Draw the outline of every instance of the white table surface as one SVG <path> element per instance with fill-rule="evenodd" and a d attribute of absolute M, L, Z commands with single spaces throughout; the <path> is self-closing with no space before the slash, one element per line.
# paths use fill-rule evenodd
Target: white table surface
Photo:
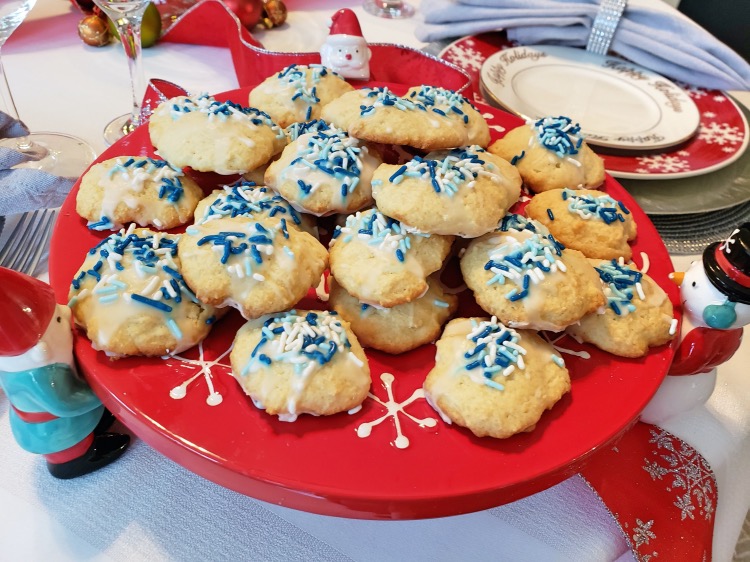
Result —
<path fill-rule="evenodd" d="M 208 560 L 231 559 L 268 560 L 593 560 L 631 559 L 625 540 L 605 508 L 577 476 L 524 500 L 483 512 L 436 520 L 393 522 L 347 520 L 314 515 L 256 501 L 210 483 L 160 455 L 138 439 L 118 462 L 101 471 L 75 481 L 56 481 L 48 475 L 42 458 L 21 451 L 9 433 L 7 398 L 0 393 L 0 560 Z M 105 147 L 101 134 L 104 124 L 129 108 L 128 76 L 124 56 L 118 44 L 96 49 L 82 44 L 75 29 L 81 16 L 66 0 L 41 0 L 3 49 L 3 61 L 21 117 L 31 129 L 64 132 L 84 138 L 100 153 Z M 719 368 L 717 388 L 707 405 L 665 423 L 665 428 L 693 445 L 706 457 L 717 475 L 719 493 L 714 542 L 715 561 L 730 560 L 750 498 L 750 389 L 747 366 L 750 361 L 750 342 L 746 341 L 734 357 Z M 413 37 L 414 20 L 398 21 L 380 20 L 364 13 L 357 2 L 289 1 L 289 23 L 284 29 L 259 32 L 257 36 L 270 50 L 317 50 L 327 35 L 326 20 L 337 7 L 350 6 L 357 12 L 366 37 L 370 42 L 389 41 L 417 47 L 424 46 Z M 191 91 L 219 92 L 237 87 L 229 51 L 217 48 L 160 43 L 144 52 L 145 75 L 174 81 Z M 676 269 L 687 267 L 691 257 L 675 257 Z"/>

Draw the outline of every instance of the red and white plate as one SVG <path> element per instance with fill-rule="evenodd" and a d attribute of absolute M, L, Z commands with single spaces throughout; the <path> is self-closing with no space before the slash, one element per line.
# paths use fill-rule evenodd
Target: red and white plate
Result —
<path fill-rule="evenodd" d="M 750 139 L 747 120 L 735 102 L 723 92 L 716 90 L 707 90 L 680 84 L 697 106 L 700 116 L 700 123 L 698 133 L 685 143 L 660 152 L 607 154 L 601 151 L 607 171 L 615 177 L 635 179 L 674 179 L 696 176 L 712 172 L 727 166 L 739 158 L 745 150 Z M 440 57 L 458 66 L 471 75 L 474 87 L 476 101 L 487 102 L 481 95 L 480 72 L 485 60 L 499 51 L 519 46 L 508 41 L 504 34 L 496 32 L 464 37 L 450 44 L 440 53 Z"/>
<path fill-rule="evenodd" d="M 491 508 L 542 490 L 576 473 L 596 450 L 609 445 L 633 424 L 660 384 L 673 358 L 673 345 L 660 346 L 641 359 L 618 358 L 565 337 L 556 342 L 571 373 L 572 391 L 544 415 L 533 431 L 503 440 L 476 437 L 462 428 L 446 425 L 421 396 L 422 382 L 435 361 L 433 344 L 399 356 L 367 351 L 373 382 L 370 396 L 359 412 L 325 417 L 301 416 L 295 423 L 284 423 L 256 408 L 231 375 L 227 354 L 242 319 L 234 310 L 221 319 L 202 345 L 167 359 L 135 357 L 113 360 L 95 350 L 82 332 L 75 334 L 75 353 L 82 372 L 107 407 L 137 435 L 166 456 L 198 474 L 228 488 L 268 502 L 327 515 L 376 519 L 412 519 L 453 515 Z M 77 183 L 63 206 L 53 234 L 50 253 L 50 279 L 59 301 L 66 303 L 70 282 L 88 251 L 107 234 L 89 230 L 75 211 Z M 638 267 L 650 262 L 649 273 L 677 303 L 677 287 L 667 279 L 671 268 L 668 253 L 650 221 L 624 189 L 609 176 L 603 189 L 629 207 L 639 227 L 633 253 Z M 129 155 L 155 155 L 145 125 L 109 148 L 98 160 Z M 480 103 L 478 107 L 488 120 L 494 139 L 521 122 L 518 118 Z M 461 294 L 460 316 L 482 314 L 470 293 Z M 201 174 L 197 178 L 207 191 L 230 178 Z M 245 103 L 249 90 L 245 87 L 216 97 Z M 326 308 L 312 290 L 300 308 Z"/>

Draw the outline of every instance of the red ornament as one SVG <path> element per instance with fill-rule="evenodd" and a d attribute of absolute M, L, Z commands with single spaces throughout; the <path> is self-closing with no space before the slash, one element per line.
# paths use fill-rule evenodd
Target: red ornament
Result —
<path fill-rule="evenodd" d="M 96 8 L 95 4 L 94 4 L 93 0 L 70 0 L 73 6 L 74 6 L 78 9 L 85 14 L 91 14 L 95 12 Z"/>
<path fill-rule="evenodd" d="M 250 30 L 261 20 L 263 9 L 263 4 L 262 0 L 223 0 L 226 5 L 238 18 L 244 27 Z"/>

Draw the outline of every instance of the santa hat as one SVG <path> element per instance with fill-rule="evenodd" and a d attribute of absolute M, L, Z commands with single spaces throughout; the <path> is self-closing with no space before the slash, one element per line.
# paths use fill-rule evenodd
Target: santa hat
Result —
<path fill-rule="evenodd" d="M 350 9 L 343 8 L 336 12 L 332 17 L 329 36 L 336 39 L 342 39 L 346 36 L 359 38 L 364 40 L 359 22 L 354 12 Z M 336 36 L 342 36 L 337 38 Z"/>
<path fill-rule="evenodd" d="M 54 294 L 50 286 L 34 278 L 6 268 L 0 267 L 0 285 L 2 296 L 0 300 L 0 357 L 16 356 L 24 353 L 36 345 L 44 334 L 55 312 L 56 302 Z"/>
<path fill-rule="evenodd" d="M 707 276 L 713 285 L 729 298 L 729 300 L 745 304 L 750 304 L 750 221 L 734 230 L 727 240 L 709 245 L 703 252 L 703 263 Z"/>

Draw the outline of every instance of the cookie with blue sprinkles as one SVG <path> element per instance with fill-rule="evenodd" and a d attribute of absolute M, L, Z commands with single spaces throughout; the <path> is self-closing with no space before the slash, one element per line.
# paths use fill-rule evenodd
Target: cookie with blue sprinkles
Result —
<path fill-rule="evenodd" d="M 476 128 L 474 124 L 462 119 L 455 119 L 439 107 L 429 106 L 408 96 L 400 97 L 386 87 L 379 87 L 352 91 L 343 95 L 326 106 L 321 114 L 323 119 L 347 131 L 353 136 L 367 141 L 385 144 L 409 146 L 427 151 L 453 148 L 470 144 L 470 133 L 474 133 Z M 483 141 L 484 137 L 476 137 Z M 479 119 L 485 119 L 479 115 Z"/>
<path fill-rule="evenodd" d="M 490 142 L 490 132 L 488 124 L 482 115 L 467 98 L 460 93 L 444 88 L 426 85 L 409 88 L 404 97 L 425 106 L 429 112 L 445 117 L 456 125 L 466 131 L 466 139 L 463 145 L 478 145 L 486 148 Z"/>
<path fill-rule="evenodd" d="M 280 158 L 270 164 L 264 176 L 265 184 L 275 190 L 300 211 L 318 216 L 354 212 L 373 203 L 371 182 L 374 171 L 382 162 L 381 157 L 364 142 L 333 126 L 300 135 L 285 148 Z"/>
<path fill-rule="evenodd" d="M 82 177 L 76 199 L 76 211 L 82 218 L 87 219 L 89 228 L 95 230 L 118 230 L 132 221 L 142 227 L 152 226 L 158 230 L 166 230 L 188 223 L 198 203 L 203 197 L 203 192 L 196 182 L 182 171 L 165 161 L 141 156 L 124 156 L 106 160 L 92 166 Z"/>
<path fill-rule="evenodd" d="M 207 94 L 192 96 L 179 96 L 162 102 L 154 111 L 149 122 L 149 131 L 152 143 L 161 157 L 178 167 L 189 167 L 200 172 L 212 172 L 224 175 L 241 174 L 255 169 L 265 164 L 287 144 L 286 133 L 264 112 L 256 108 L 248 107 L 229 101 L 220 101 Z"/>
<path fill-rule="evenodd" d="M 424 157 L 416 156 L 410 161 L 402 165 L 383 164 L 375 172 L 373 179 L 373 194 L 379 209 L 385 214 L 422 232 L 473 238 L 492 231 L 509 209 L 519 199 L 522 180 L 516 169 L 505 160 L 486 151 L 478 146 L 468 146 L 445 151 L 430 152 Z"/>
<path fill-rule="evenodd" d="M 306 295 L 310 288 L 318 285 L 320 278 L 328 263 L 328 253 L 323 245 L 310 234 L 289 226 L 285 218 L 275 221 L 261 221 L 243 216 L 216 219 L 190 226 L 180 238 L 178 252 L 182 265 L 182 273 L 186 282 L 202 302 L 221 308 L 230 306 L 238 309 L 245 318 L 249 319 L 291 308 Z"/>
<path fill-rule="evenodd" d="M 195 210 L 193 221 L 197 224 L 226 217 L 244 216 L 258 220 L 271 220 L 279 221 L 284 218 L 288 228 L 297 228 L 317 237 L 317 225 L 314 217 L 298 212 L 284 199 L 271 189 L 251 181 L 241 180 L 232 184 L 222 186 L 200 201 Z"/>
<path fill-rule="evenodd" d="M 287 127 L 295 123 L 313 120 L 320 117 L 322 108 L 333 100 L 354 89 L 342 76 L 320 64 L 302 65 L 292 64 L 267 78 L 249 93 L 249 105 L 265 112 L 281 127 Z"/>
<path fill-rule="evenodd" d="M 578 340 L 593 344 L 603 350 L 618 356 L 633 358 L 645 356 L 650 348 L 667 343 L 675 336 L 672 304 L 666 293 L 647 275 L 637 270 L 633 264 L 625 264 L 622 260 L 591 260 L 599 276 L 606 299 L 606 305 L 594 312 L 587 315 L 577 323 L 568 327 L 565 331 Z"/>
<path fill-rule="evenodd" d="M 367 357 L 348 323 L 334 312 L 320 311 L 291 310 L 249 321 L 237 332 L 230 357 L 234 377 L 255 405 L 270 415 L 277 416 L 280 421 L 293 422 L 302 414 L 321 416 L 356 410 L 367 397 L 371 382 Z"/>
<path fill-rule="evenodd" d="M 516 434 L 533 430 L 546 411 L 554 407 L 570 389 L 570 377 L 563 359 L 553 347 L 534 332 L 526 330 L 514 330 L 493 318 L 463 318 L 452 320 L 446 327 L 437 344 L 435 364 L 424 382 L 426 399 L 447 423 L 467 428 L 478 437 L 508 438 Z"/>
<path fill-rule="evenodd" d="M 631 259 L 632 251 L 629 243 L 635 239 L 637 234 L 637 226 L 629 209 L 620 201 L 601 191 L 589 190 L 556 189 L 537 194 L 526 207 L 525 211 L 528 216 L 544 224 L 555 237 L 568 248 L 577 249 L 589 258 L 606 259 L 616 259 L 622 257 L 627 261 Z"/>
<path fill-rule="evenodd" d="M 605 178 L 604 161 L 587 145 L 581 134 L 579 125 L 566 116 L 558 117 L 547 117 L 530 121 L 509 131 L 489 146 L 488 150 L 514 164 L 523 178 L 524 183 L 532 192 L 539 193 L 552 189 L 595 189 L 602 185 Z"/>
<path fill-rule="evenodd" d="M 435 341 L 440 335 L 443 326 L 455 312 L 458 305 L 458 296 L 444 292 L 436 273 L 428 278 L 428 289 L 426 293 L 413 301 L 389 308 L 377 307 L 363 303 L 351 295 L 337 283 L 334 278 L 330 278 L 330 287 L 329 302 L 331 307 L 350 323 L 352 329 L 364 347 L 376 349 L 391 354 L 400 354 Z"/>
<path fill-rule="evenodd" d="M 348 216 L 344 225 L 335 228 L 330 244 L 330 267 L 332 275 L 347 292 L 363 303 L 387 308 L 413 301 L 423 295 L 428 289 L 427 277 L 441 268 L 450 251 L 453 240 L 452 236 L 431 235 L 411 231 L 400 223 L 374 208 Z"/>
<path fill-rule="evenodd" d="M 543 227 L 532 230 L 528 228 L 517 229 L 508 221 L 503 221 L 496 231 L 472 240 L 459 261 L 464 280 L 482 309 L 495 316 L 508 326 L 541 330 L 561 331 L 587 314 L 595 311 L 605 303 L 603 291 L 596 272 L 585 256 L 576 250 L 566 249 L 550 235 L 544 234 Z"/>
<path fill-rule="evenodd" d="M 136 229 L 132 223 L 129 228 L 110 235 L 89 251 L 72 281 L 69 296 L 69 304 L 77 324 L 84 329 L 94 348 L 114 357 L 138 355 L 161 356 L 180 352 L 197 344 L 206 337 L 217 319 L 217 313 L 212 306 L 200 302 L 184 281 L 177 251 L 178 236 L 164 234 L 146 229 Z"/>

